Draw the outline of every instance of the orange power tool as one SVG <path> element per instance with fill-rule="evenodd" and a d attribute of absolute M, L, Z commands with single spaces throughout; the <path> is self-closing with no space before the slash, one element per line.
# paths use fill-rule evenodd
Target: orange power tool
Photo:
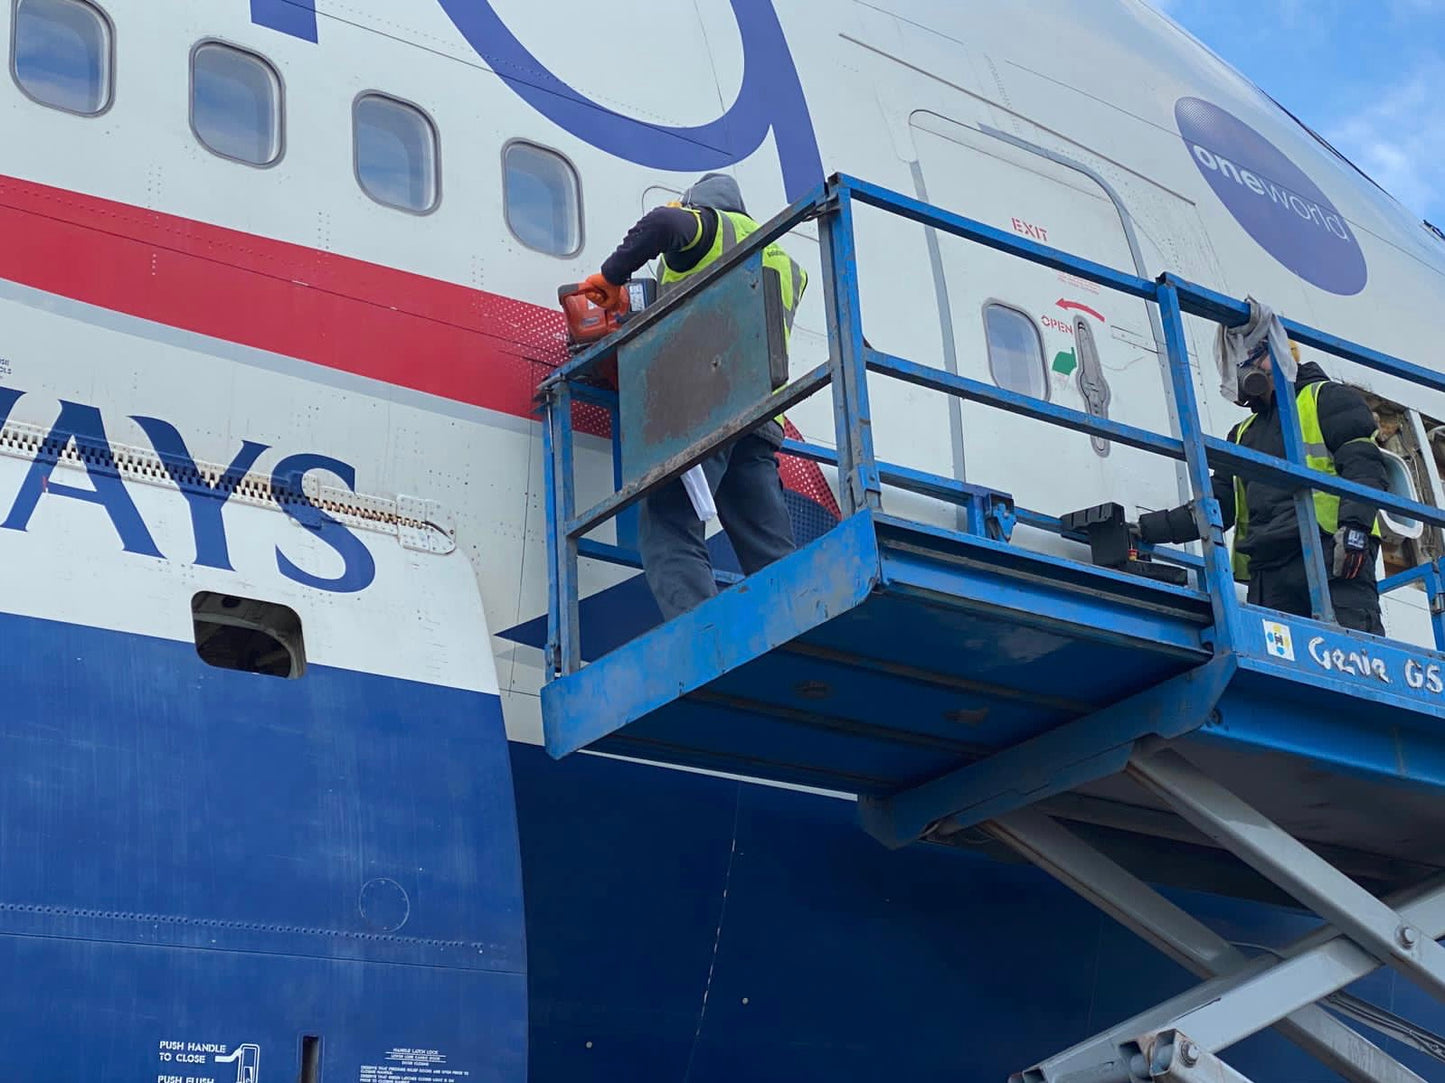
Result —
<path fill-rule="evenodd" d="M 566 318 L 569 350 L 574 354 L 616 331 L 655 300 L 657 287 L 655 280 L 646 278 L 628 280 L 623 289 L 623 306 L 618 312 L 608 312 L 595 304 L 583 293 L 584 283 L 564 285 L 558 288 L 558 299 Z"/>

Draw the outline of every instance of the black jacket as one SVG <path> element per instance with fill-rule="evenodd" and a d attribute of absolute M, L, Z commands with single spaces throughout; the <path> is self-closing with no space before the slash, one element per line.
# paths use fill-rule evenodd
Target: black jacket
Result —
<path fill-rule="evenodd" d="M 1299 367 L 1296 391 L 1315 383 L 1325 383 L 1319 392 L 1318 409 L 1322 433 L 1341 479 L 1384 490 L 1388 481 L 1385 458 L 1372 438 L 1378 426 L 1369 407 L 1357 390 L 1331 380 L 1317 364 L 1307 363 Z M 1238 551 L 1250 557 L 1252 570 L 1278 567 L 1302 556 L 1292 493 L 1262 481 L 1245 480 L 1248 529 Z M 1149 543 L 1177 543 L 1195 540 L 1200 536 L 1189 504 L 1177 508 L 1140 515 L 1140 536 Z M 1230 431 L 1227 439 L 1263 454 L 1286 458 L 1279 413 L 1273 400 L 1267 407 L 1255 409 L 1256 417 L 1239 440 L 1239 425 Z M 1225 530 L 1235 524 L 1234 474 L 1226 470 L 1216 470 L 1212 476 L 1213 494 L 1221 505 Z M 1341 499 L 1339 522 L 1372 529 L 1379 508 L 1373 504 L 1347 497 Z"/>
<path fill-rule="evenodd" d="M 661 255 L 667 255 L 669 265 L 674 271 L 684 272 L 693 268 L 715 243 L 719 219 L 717 211 L 706 207 L 692 209 L 664 206 L 650 211 L 633 225 L 613 254 L 602 263 L 601 272 L 607 280 L 615 285 L 622 285 L 645 264 Z M 697 235 L 699 215 L 702 223 L 702 235 L 692 247 L 688 248 Z"/>

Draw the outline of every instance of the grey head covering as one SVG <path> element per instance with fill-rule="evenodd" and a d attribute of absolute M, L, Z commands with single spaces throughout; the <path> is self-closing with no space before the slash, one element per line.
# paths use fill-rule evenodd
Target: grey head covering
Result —
<path fill-rule="evenodd" d="M 1240 400 L 1239 377 L 1241 365 L 1267 344 L 1272 347 L 1275 360 L 1280 365 L 1288 383 L 1292 385 L 1297 380 L 1297 363 L 1286 332 L 1278 317 L 1270 307 L 1250 296 L 1246 299 L 1250 309 L 1250 319 L 1244 324 L 1235 328 L 1218 327 L 1215 346 L 1216 362 L 1221 379 L 1220 392 L 1227 401 L 1238 404 Z"/>
<path fill-rule="evenodd" d="M 747 214 L 740 189 L 736 181 L 730 176 L 720 173 L 708 173 L 683 193 L 681 202 L 686 205 L 736 213 Z"/>

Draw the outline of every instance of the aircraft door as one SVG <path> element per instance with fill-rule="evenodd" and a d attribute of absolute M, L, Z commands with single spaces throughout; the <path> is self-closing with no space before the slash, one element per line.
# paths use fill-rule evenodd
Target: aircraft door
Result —
<path fill-rule="evenodd" d="M 945 350 L 945 364 L 964 376 L 1095 415 L 1164 432 L 1172 431 L 1164 378 L 1148 308 L 1144 302 L 939 232 L 929 246 L 944 329 L 951 323 L 953 351 Z M 1089 175 L 933 113 L 916 111 L 909 122 L 917 157 L 915 177 L 929 202 L 1028 239 L 1129 272 L 1136 266 L 1120 213 L 1111 195 Z M 1012 492 L 1022 506 L 1056 515 L 1106 500 L 1119 500 L 1132 515 L 1137 507 L 1170 507 L 1180 496 L 1175 464 L 1116 444 L 969 402 L 959 408 L 954 460 L 966 480 Z"/>

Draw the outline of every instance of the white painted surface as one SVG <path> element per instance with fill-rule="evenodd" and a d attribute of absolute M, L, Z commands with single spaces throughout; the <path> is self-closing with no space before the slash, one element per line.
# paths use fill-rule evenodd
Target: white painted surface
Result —
<path fill-rule="evenodd" d="M 1090 181 L 1002 149 L 981 129 L 992 127 L 1088 165 L 1116 188 L 1134 220 L 1149 273 L 1171 270 L 1421 363 L 1438 364 L 1429 318 L 1445 298 L 1445 247 L 1264 98 L 1142 1 L 878 0 L 820 8 L 813 0 L 775 0 L 809 103 L 825 165 L 910 193 L 917 162 L 937 203 L 996 224 L 1040 220 L 1052 242 L 1128 269 L 1115 212 Z M 433 0 L 320 0 L 322 42 L 313 45 L 252 25 L 245 0 L 106 0 L 120 49 L 115 107 L 89 121 L 41 108 L 0 80 L 0 131 L 9 175 L 369 261 L 551 307 L 557 285 L 594 271 L 643 207 L 696 178 L 623 162 L 591 147 L 534 112 L 485 67 Z M 12 365 L 3 382 L 26 389 L 14 419 L 47 426 L 63 397 L 100 406 L 115 441 L 143 444 L 128 414 L 152 414 L 178 425 L 198 459 L 228 461 L 243 438 L 271 443 L 262 468 L 281 455 L 312 450 L 355 464 L 359 492 L 434 500 L 454 516 L 459 549 L 448 557 L 414 553 L 381 536 L 365 535 L 380 568 L 375 586 L 355 598 L 320 597 L 274 574 L 278 538 L 324 568 L 326 550 L 306 554 L 304 532 L 273 511 L 227 508 L 236 574 L 189 568 L 185 502 L 163 487 L 132 490 L 170 560 L 155 562 L 120 554 L 97 508 L 50 498 L 27 536 L 4 532 L 7 609 L 180 639 L 190 637 L 185 603 L 193 589 L 254 590 L 298 607 L 315 661 L 467 687 L 507 690 L 513 737 L 534 740 L 540 655 L 489 635 L 546 610 L 539 436 L 535 425 L 7 288 L 0 290 L 0 352 Z M 736 26 L 725 0 L 676 7 L 616 0 L 596 37 L 555 35 L 555 9 L 507 0 L 497 10 L 559 77 L 615 109 L 666 124 L 704 124 L 732 101 L 743 71 Z M 1351 222 L 1370 262 L 1370 285 L 1357 297 L 1329 296 L 1294 277 L 1245 234 L 1200 178 L 1173 124 L 1173 102 L 1190 93 L 1239 114 L 1309 173 Z M 1135 508 L 1163 506 L 1178 496 L 1173 467 L 1118 448 L 1103 461 L 1084 440 L 968 408 L 964 411 L 969 478 L 1008 488 L 1055 514 L 1108 498 Z M 278 67 L 287 88 L 286 156 L 262 171 L 219 159 L 198 145 L 186 122 L 188 50 L 210 36 L 258 49 Z M 353 178 L 349 115 L 354 96 L 372 89 L 421 105 L 440 131 L 443 199 L 437 213 L 421 218 L 378 206 Z M 860 218 L 870 339 L 925 363 L 941 363 L 939 317 L 921 229 Z M 560 260 L 524 249 L 504 226 L 501 147 L 519 137 L 568 154 L 582 176 L 585 245 L 575 258 Z M 980 303 L 985 293 L 1048 316 L 1064 284 L 1046 272 L 951 251 L 945 255 L 961 371 L 983 378 Z M 1112 387 L 1111 417 L 1168 429 L 1152 335 L 1141 304 L 1106 297 L 1098 340 Z M 881 457 L 947 473 L 952 461 L 946 400 L 879 379 L 873 385 Z M 808 228 L 787 243 L 814 277 L 794 339 L 795 372 L 825 357 L 816 231 Z M 734 169 L 758 218 L 784 203 L 772 139 Z M 1445 400 L 1326 362 L 1331 371 L 1442 417 Z M 608 479 L 606 445 L 583 438 L 579 501 L 600 495 Z M 1394 632 L 1426 642 L 1428 627 L 1413 592 L 1386 608 Z M 832 443 L 831 406 L 819 397 L 790 414 L 811 440 Z M 1198 388 L 1209 428 L 1220 435 L 1239 415 L 1202 380 Z M 0 505 L 17 484 L 23 462 L 0 460 Z M 584 565 L 584 592 L 631 574 Z M 896 509 L 946 522 L 947 509 L 897 499 Z M 1067 335 L 1045 328 L 1046 361 L 1066 345 Z M 1058 380 L 1055 400 L 1077 406 L 1077 388 Z M 618 67 L 613 49 L 632 50 L 646 62 Z M 1195 350 L 1209 347 L 1210 333 L 1191 325 Z M 0 30 L 9 38 L 10 5 L 2 6 Z"/>

